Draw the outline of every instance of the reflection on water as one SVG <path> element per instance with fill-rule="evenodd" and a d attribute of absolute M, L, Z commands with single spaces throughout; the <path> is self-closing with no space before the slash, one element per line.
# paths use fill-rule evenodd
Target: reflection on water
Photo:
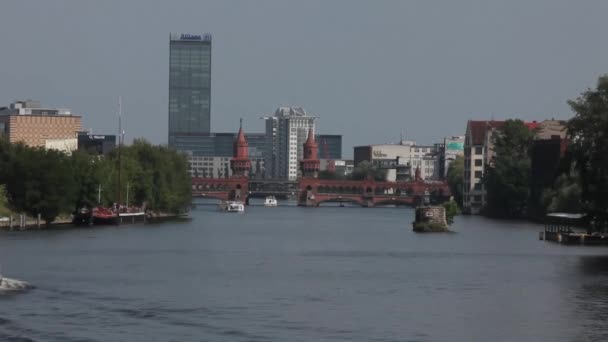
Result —
<path fill-rule="evenodd" d="M 575 290 L 574 298 L 577 307 L 576 311 L 580 318 L 582 331 L 581 336 L 581 340 L 596 341 L 608 341 L 608 256 L 583 256 L 579 258 L 582 283 L 580 287 Z"/>
<path fill-rule="evenodd" d="M 286 204 L 282 207 L 249 206 L 243 214 L 220 213 L 214 205 L 196 205 L 191 221 L 157 225 L 90 228 L 45 232 L 0 232 L 0 261 L 15 277 L 33 282 L 37 288 L 17 296 L 0 296 L 0 340 L 64 341 L 163 340 L 187 341 L 566 341 L 608 341 L 608 248 L 561 246 L 537 240 L 540 227 L 526 222 L 494 221 L 478 217 L 459 217 L 453 229 L 457 234 L 414 234 L 411 230 L 413 210 L 405 208 L 367 208 L 348 207 L 300 208 Z"/>

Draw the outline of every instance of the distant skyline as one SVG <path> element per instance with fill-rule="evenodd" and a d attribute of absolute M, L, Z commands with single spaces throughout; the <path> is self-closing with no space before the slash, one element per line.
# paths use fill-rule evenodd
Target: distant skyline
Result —
<path fill-rule="evenodd" d="M 264 1 L 50 1 L 6 0 L 1 3 L 0 40 L 3 50 L 0 62 L 0 106 L 7 106 L 11 101 L 32 98 L 46 106 L 66 108 L 83 115 L 83 128 L 102 134 L 117 133 L 117 97 L 123 97 L 123 125 L 128 141 L 141 136 L 155 143 L 167 143 L 168 107 L 169 33 L 213 34 L 211 108 L 211 131 L 236 132 L 243 116 L 245 132 L 264 132 L 264 122 L 258 118 L 271 114 L 281 105 L 301 106 L 318 118 L 318 134 L 343 134 L 343 156 L 352 158 L 352 146 L 399 141 L 400 136 L 428 145 L 447 136 L 464 134 L 467 119 L 503 119 L 515 117 L 527 120 L 568 119 L 572 114 L 566 102 L 595 84 L 598 76 L 608 72 L 608 45 L 604 44 L 607 25 L 608 2 L 548 0 L 524 1 L 352 1 L 348 0 Z"/>

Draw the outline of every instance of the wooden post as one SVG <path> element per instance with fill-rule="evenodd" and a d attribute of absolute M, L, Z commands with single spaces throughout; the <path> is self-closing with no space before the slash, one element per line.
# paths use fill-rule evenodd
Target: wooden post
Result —
<path fill-rule="evenodd" d="M 13 226 L 14 222 L 13 217 L 14 216 L 10 215 L 9 222 L 9 228 L 12 232 L 13 229 Z"/>
<path fill-rule="evenodd" d="M 37 219 L 37 228 L 40 229 L 41 214 L 39 213 L 38 212 Z"/>

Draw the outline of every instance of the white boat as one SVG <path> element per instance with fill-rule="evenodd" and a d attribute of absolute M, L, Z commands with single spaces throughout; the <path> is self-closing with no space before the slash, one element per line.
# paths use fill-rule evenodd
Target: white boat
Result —
<path fill-rule="evenodd" d="M 225 209 L 226 212 L 244 212 L 244 205 L 242 202 L 232 201 L 228 201 L 230 202 L 226 202 Z"/>
<path fill-rule="evenodd" d="M 5 292 L 17 291 L 21 291 L 26 290 L 33 287 L 28 283 L 23 281 L 21 281 L 14 279 L 3 277 L 1 273 L 0 274 L 0 295 L 4 293 Z M 1 272 L 1 267 L 0 270 Z"/>
<path fill-rule="evenodd" d="M 269 196 L 265 198 L 264 206 L 269 207 L 274 207 L 278 205 L 276 198 L 273 196 Z"/>

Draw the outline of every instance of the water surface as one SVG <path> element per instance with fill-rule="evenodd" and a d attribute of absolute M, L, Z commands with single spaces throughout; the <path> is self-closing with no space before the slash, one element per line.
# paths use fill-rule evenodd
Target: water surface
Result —
<path fill-rule="evenodd" d="M 165 224 L 23 232 L 0 232 L 0 261 L 6 276 L 30 282 L 37 287 L 24 293 L 0 294 L 0 341 L 413 341 L 608 341 L 608 247 L 567 247 L 539 241 L 537 224 L 494 221 L 478 217 L 458 217 L 452 234 L 416 234 L 411 231 L 412 208 L 380 208 L 330 207 L 314 208 L 249 206 L 244 214 L 219 213 L 214 206 L 198 206 L 192 213 L 193 221 Z"/>

